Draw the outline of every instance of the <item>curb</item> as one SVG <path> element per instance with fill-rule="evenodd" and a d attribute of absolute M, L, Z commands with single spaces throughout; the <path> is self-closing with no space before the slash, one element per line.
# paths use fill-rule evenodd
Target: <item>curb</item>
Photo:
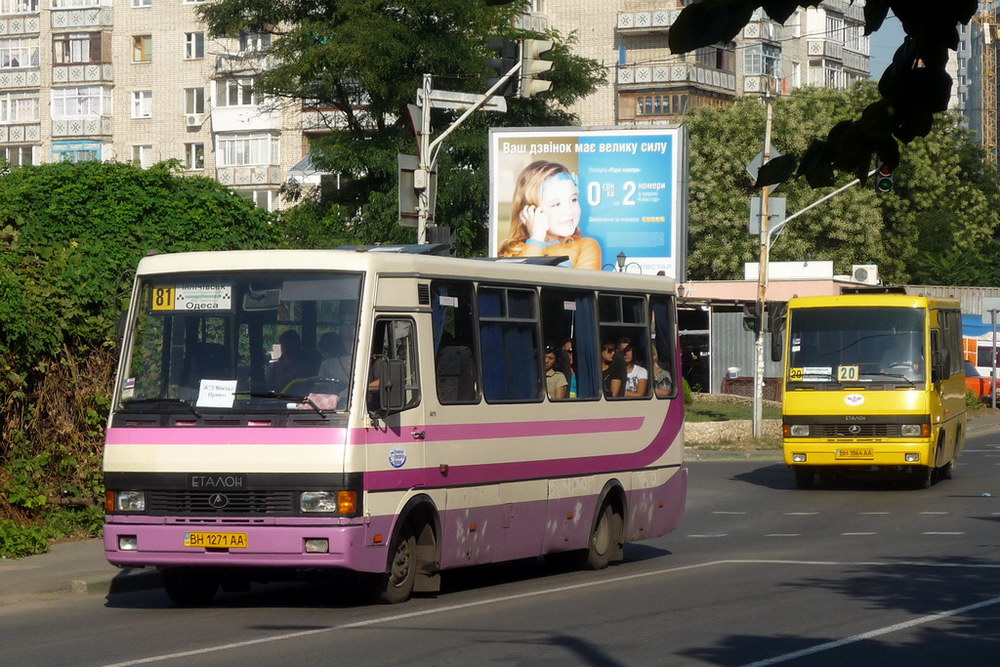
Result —
<path fill-rule="evenodd" d="M 79 595 L 92 595 L 97 594 L 106 596 L 148 590 L 162 587 L 162 582 L 158 571 L 154 569 L 141 569 L 131 568 L 114 574 L 101 575 L 73 580 L 70 585 L 71 593 Z"/>
<path fill-rule="evenodd" d="M 703 449 L 692 447 L 685 447 L 684 462 L 695 461 L 783 461 L 783 452 L 779 450 L 756 450 L 752 451 Z"/>

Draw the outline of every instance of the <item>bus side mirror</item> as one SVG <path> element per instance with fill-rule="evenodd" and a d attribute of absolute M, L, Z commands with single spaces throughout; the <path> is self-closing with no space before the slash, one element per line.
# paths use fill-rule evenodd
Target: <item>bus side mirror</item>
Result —
<path fill-rule="evenodd" d="M 781 361 L 784 342 L 784 336 L 785 324 L 787 316 L 787 303 L 770 302 L 767 307 L 768 317 L 768 327 L 771 336 L 770 345 L 771 360 L 775 362 Z"/>
<path fill-rule="evenodd" d="M 935 384 L 940 382 L 943 376 L 944 360 L 944 355 L 942 351 L 938 350 L 932 353 L 931 382 Z"/>
<path fill-rule="evenodd" d="M 399 359 L 390 359 L 382 354 L 373 360 L 372 371 L 372 378 L 368 388 L 368 405 L 369 411 L 383 417 L 401 411 L 405 402 L 405 368 L 404 361 Z"/>

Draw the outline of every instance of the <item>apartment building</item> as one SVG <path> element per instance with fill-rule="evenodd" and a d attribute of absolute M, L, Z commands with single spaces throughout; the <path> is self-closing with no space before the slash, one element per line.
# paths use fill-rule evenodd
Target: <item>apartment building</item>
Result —
<path fill-rule="evenodd" d="M 870 75 L 869 40 L 864 34 L 863 2 L 850 3 L 845 0 L 824 0 L 819 7 L 798 10 L 784 25 L 777 24 L 759 9 L 734 41 L 703 48 L 688 54 L 672 54 L 667 45 L 669 30 L 688 0 L 535 0 L 532 9 L 562 33 L 577 32 L 579 54 L 596 60 L 609 68 L 609 80 L 601 90 L 576 104 L 571 110 L 578 114 L 583 125 L 644 124 L 675 121 L 696 106 L 730 104 L 738 95 L 784 95 L 803 85 L 842 89 Z"/>
<path fill-rule="evenodd" d="M 273 209 L 279 205 L 277 190 L 306 153 L 301 105 L 278 105 L 253 93 L 253 76 L 268 64 L 261 52 L 269 44 L 267 35 L 247 35 L 221 40 L 210 39 L 195 13 L 200 0 L 0 0 L 0 157 L 15 165 L 84 160 L 134 161 L 144 167 L 165 159 L 178 159 L 187 173 L 211 176 L 261 206 Z"/>

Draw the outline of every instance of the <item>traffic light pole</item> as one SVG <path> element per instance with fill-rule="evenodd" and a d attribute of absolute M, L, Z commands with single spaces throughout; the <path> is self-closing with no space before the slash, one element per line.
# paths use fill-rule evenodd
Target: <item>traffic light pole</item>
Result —
<path fill-rule="evenodd" d="M 762 437 L 762 399 L 764 380 L 764 332 L 768 261 L 770 238 L 768 227 L 768 209 L 770 186 L 764 186 L 762 190 L 761 203 L 761 219 L 759 241 L 760 242 L 756 310 L 758 325 L 755 332 L 755 358 L 753 408 L 753 439 L 759 441 Z M 768 96 L 766 104 L 764 151 L 762 165 L 770 160 L 771 146 L 772 102 Z"/>
<path fill-rule="evenodd" d="M 432 141 L 430 139 L 431 129 L 430 125 L 432 85 L 432 74 L 424 73 L 422 87 L 423 109 L 421 116 L 421 126 L 418 137 L 419 167 L 414 176 L 414 189 L 418 190 L 417 209 L 418 224 L 417 229 L 417 244 L 427 244 L 427 229 L 430 216 L 430 175 L 434 168 L 441 145 L 444 139 L 464 122 L 471 114 L 480 109 L 490 101 L 494 93 L 502 87 L 509 79 L 520 71 L 522 62 L 518 61 L 504 76 L 500 77 L 494 85 L 475 102 L 470 105 L 451 125 Z M 422 103 L 419 98 L 416 103 Z"/>

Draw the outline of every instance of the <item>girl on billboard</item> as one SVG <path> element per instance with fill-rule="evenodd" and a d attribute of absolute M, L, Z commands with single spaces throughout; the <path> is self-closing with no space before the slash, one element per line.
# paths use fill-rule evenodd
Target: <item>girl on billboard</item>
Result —
<path fill-rule="evenodd" d="M 600 245 L 595 239 L 583 236 L 579 226 L 581 215 L 576 177 L 562 165 L 546 161 L 535 161 L 524 168 L 517 178 L 512 205 L 512 213 L 509 236 L 499 247 L 498 256 L 505 257 L 567 256 L 572 267 L 598 270 L 602 269 L 602 253 Z"/>

